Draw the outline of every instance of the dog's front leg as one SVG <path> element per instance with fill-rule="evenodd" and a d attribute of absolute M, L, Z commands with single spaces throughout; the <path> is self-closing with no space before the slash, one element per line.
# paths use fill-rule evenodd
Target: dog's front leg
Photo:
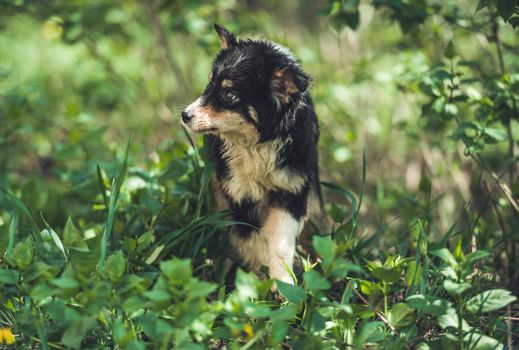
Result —
<path fill-rule="evenodd" d="M 294 282 L 290 274 L 287 270 L 285 264 L 292 269 L 295 252 L 296 240 L 302 229 L 303 225 L 303 218 L 298 220 L 287 211 L 279 208 L 270 208 L 266 220 L 260 230 L 259 234 L 263 239 L 267 246 L 266 260 L 262 263 L 269 268 L 269 273 L 271 278 L 280 280 L 286 283 L 294 284 Z"/>

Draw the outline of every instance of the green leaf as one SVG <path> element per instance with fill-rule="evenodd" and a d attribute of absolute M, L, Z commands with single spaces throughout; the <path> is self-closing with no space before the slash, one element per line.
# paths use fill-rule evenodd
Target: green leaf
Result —
<path fill-rule="evenodd" d="M 461 296 L 464 292 L 468 290 L 473 287 L 468 283 L 466 282 L 458 283 L 453 281 L 449 279 L 447 279 L 443 282 L 443 286 L 448 293 L 455 296 L 455 295 L 459 295 Z"/>
<path fill-rule="evenodd" d="M 380 282 L 378 283 L 373 282 L 365 280 L 361 280 L 360 283 L 361 292 L 364 294 L 372 296 L 375 295 L 379 295 L 383 293 L 383 290 L 381 284 L 380 286 Z"/>
<path fill-rule="evenodd" d="M 465 256 L 465 258 L 462 264 L 462 268 L 465 269 L 471 269 L 473 264 L 480 260 L 481 260 L 491 255 L 490 254 L 490 253 L 486 251 L 478 250 L 476 251 L 471 253 Z"/>
<path fill-rule="evenodd" d="M 322 316 L 320 312 L 316 309 L 314 309 L 313 312 L 311 329 L 315 332 L 318 332 L 325 329 L 326 327 L 326 318 Z"/>
<path fill-rule="evenodd" d="M 374 343 L 383 339 L 384 335 L 382 328 L 384 324 L 380 321 L 375 321 L 371 322 L 367 322 L 362 324 L 355 338 L 355 345 L 358 347 L 363 349 L 366 342 Z"/>
<path fill-rule="evenodd" d="M 494 128 L 484 127 L 486 128 L 483 128 L 482 132 L 493 141 L 500 142 L 498 141 L 503 141 L 508 139 L 508 137 L 505 131 L 500 129 Z"/>
<path fill-rule="evenodd" d="M 451 59 L 455 57 L 456 53 L 452 40 L 451 39 L 448 43 L 444 52 L 444 56 L 449 59 Z"/>
<path fill-rule="evenodd" d="M 192 270 L 191 261 L 188 259 L 181 260 L 181 259 L 176 258 L 171 260 L 165 261 L 160 262 L 160 268 L 163 272 L 169 282 L 175 285 L 187 285 L 192 277 Z"/>
<path fill-rule="evenodd" d="M 479 333 L 474 332 L 464 335 L 465 349 L 470 350 L 502 350 L 504 347 L 499 341 L 495 339 Z"/>
<path fill-rule="evenodd" d="M 348 262 L 345 260 L 341 258 L 337 258 L 333 263 L 329 272 L 330 277 L 341 278 L 343 278 L 351 271 L 361 274 L 365 271 L 359 266 L 353 263 Z"/>
<path fill-rule="evenodd" d="M 405 303 L 396 303 L 387 314 L 388 320 L 395 329 L 401 329 L 406 327 L 412 324 L 415 319 L 414 314 L 414 310 Z"/>
<path fill-rule="evenodd" d="M 205 297 L 211 293 L 215 290 L 216 290 L 217 286 L 216 284 L 203 281 L 200 281 L 194 278 L 193 277 L 187 287 L 187 290 L 189 290 L 188 299 L 202 298 Z"/>
<path fill-rule="evenodd" d="M 14 263 L 20 270 L 24 270 L 29 267 L 33 260 L 34 256 L 34 249 L 32 240 L 27 237 L 24 241 L 20 242 L 14 247 L 13 252 L 11 258 Z"/>
<path fill-rule="evenodd" d="M 316 251 L 319 255 L 325 268 L 329 267 L 335 256 L 336 247 L 330 236 L 319 236 L 315 235 L 313 238 L 313 246 Z"/>
<path fill-rule="evenodd" d="M 321 274 L 314 270 L 311 270 L 304 273 L 304 286 L 306 290 L 326 290 L 330 288 L 331 286 L 330 284 Z"/>
<path fill-rule="evenodd" d="M 367 263 L 368 268 L 373 276 L 381 280 L 388 282 L 392 282 L 394 283 L 399 281 L 402 271 L 404 266 L 400 265 L 394 266 L 393 267 L 389 266 L 381 265 L 381 263 L 377 261 L 372 262 Z"/>
<path fill-rule="evenodd" d="M 93 327 L 95 323 L 95 318 L 89 317 L 83 317 L 78 321 L 74 321 L 67 329 L 61 338 L 61 342 L 66 346 L 75 349 L 81 349 L 81 342 L 85 336 L 89 329 Z"/>
<path fill-rule="evenodd" d="M 257 283 L 258 285 L 258 279 L 256 275 L 252 273 L 247 273 L 240 269 L 239 268 L 236 274 L 235 283 L 236 289 L 241 300 L 247 300 L 251 298 L 257 298 L 258 296 Z"/>
<path fill-rule="evenodd" d="M 438 322 L 441 327 L 446 330 L 451 329 L 457 329 L 459 325 L 458 323 L 459 321 L 458 316 L 455 309 L 453 308 L 448 308 L 444 314 L 438 316 Z M 462 320 L 462 330 L 465 332 L 469 332 L 472 328 L 463 318 Z"/>
<path fill-rule="evenodd" d="M 446 248 L 443 248 L 429 252 L 433 255 L 438 257 L 448 264 L 454 268 L 458 266 L 458 263 L 450 251 Z"/>
<path fill-rule="evenodd" d="M 420 310 L 424 312 L 436 315 L 441 315 L 446 313 L 448 308 L 452 305 L 451 302 L 441 298 L 430 295 L 419 294 L 411 296 L 406 299 L 407 304 L 413 308 Z"/>
<path fill-rule="evenodd" d="M 14 270 L 4 269 L 0 269 L 0 285 L 14 285 L 18 282 L 20 275 L 19 271 Z"/>
<path fill-rule="evenodd" d="M 126 270 L 126 266 L 127 264 L 123 252 L 120 250 L 110 256 L 109 256 L 103 268 L 104 272 L 113 284 L 122 278 Z"/>
<path fill-rule="evenodd" d="M 517 299 L 511 292 L 503 289 L 495 289 L 493 290 L 489 290 L 475 296 L 467 301 L 466 308 L 470 313 L 488 312 L 496 310 L 506 306 Z"/>
<path fill-rule="evenodd" d="M 279 291 L 287 300 L 294 303 L 298 303 L 302 302 L 306 300 L 306 293 L 301 287 L 283 282 L 278 280 L 276 280 L 276 284 Z"/>
<path fill-rule="evenodd" d="M 71 217 L 69 216 L 65 225 L 63 232 L 63 241 L 65 246 L 70 247 L 80 240 L 80 232 L 75 226 L 73 222 Z"/>
<path fill-rule="evenodd" d="M 117 345 L 118 345 L 124 348 L 127 343 L 132 340 L 132 336 L 125 324 L 121 319 L 119 319 L 114 322 L 112 334 L 113 334 L 113 338 Z"/>

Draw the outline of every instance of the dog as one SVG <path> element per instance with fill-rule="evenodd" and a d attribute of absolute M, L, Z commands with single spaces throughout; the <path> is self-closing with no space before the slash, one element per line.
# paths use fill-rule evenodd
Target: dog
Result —
<path fill-rule="evenodd" d="M 291 52 L 283 46 L 267 41 L 247 39 L 238 39 L 223 26 L 215 24 L 215 29 L 220 39 L 221 49 L 213 63 L 208 83 L 202 95 L 181 112 L 182 123 L 189 129 L 197 133 L 205 134 L 205 142 L 209 143 L 211 157 L 215 167 L 213 186 L 217 206 L 222 210 L 229 210 L 233 219 L 245 224 L 232 226 L 229 233 L 231 245 L 250 269 L 259 274 L 262 265 L 268 268 L 270 278 L 293 284 L 291 274 L 296 248 L 296 240 L 309 216 L 310 200 L 316 199 L 322 210 L 322 199 L 319 184 L 317 143 L 319 138 L 319 126 L 311 97 L 308 91 L 311 80 Z"/>

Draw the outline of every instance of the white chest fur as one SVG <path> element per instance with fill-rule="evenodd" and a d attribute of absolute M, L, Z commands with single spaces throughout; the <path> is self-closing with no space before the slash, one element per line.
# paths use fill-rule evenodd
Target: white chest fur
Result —
<path fill-rule="evenodd" d="M 301 175 L 294 172 L 287 168 L 279 168 L 277 164 L 277 156 L 279 151 L 283 145 L 283 141 L 279 139 L 258 144 L 247 145 L 232 143 L 225 140 L 223 144 L 224 150 L 223 154 L 227 162 L 229 169 L 229 174 L 221 184 L 223 188 L 236 202 L 240 202 L 244 199 L 260 200 L 264 199 L 268 191 L 275 190 L 283 190 L 295 193 L 299 192 L 305 184 L 305 178 Z"/>

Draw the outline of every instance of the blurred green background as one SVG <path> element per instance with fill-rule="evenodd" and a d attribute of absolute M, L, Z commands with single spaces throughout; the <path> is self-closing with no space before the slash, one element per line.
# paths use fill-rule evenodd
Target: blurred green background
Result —
<path fill-rule="evenodd" d="M 485 349 L 511 349 L 519 338 L 517 292 L 519 288 L 519 184 L 518 180 L 519 100 L 519 0 L 324 0 L 320 1 L 198 0 L 0 0 L 0 332 L 14 336 L 14 348 L 85 348 L 274 349 Z M 178 113 L 201 94 L 219 44 L 212 23 L 223 24 L 240 37 L 268 39 L 292 49 L 313 81 L 311 88 L 321 128 L 320 165 L 328 222 L 315 221 L 298 245 L 297 286 L 285 285 L 281 292 L 288 300 L 281 303 L 269 293 L 271 281 L 260 281 L 253 275 L 224 269 L 230 252 L 225 228 L 235 223 L 215 210 L 209 186 L 212 173 L 201 138 L 183 131 Z"/>
<path fill-rule="evenodd" d="M 133 138 L 127 191 L 151 190 L 145 199 L 158 211 L 170 199 L 188 215 L 191 207 L 175 203 L 188 194 L 179 187 L 181 177 L 195 189 L 199 178 L 193 175 L 190 163 L 178 157 L 195 154 L 179 122 L 179 112 L 203 91 L 212 59 L 220 48 L 212 24 L 221 23 L 239 36 L 272 40 L 291 48 L 313 79 L 312 91 L 321 128 L 320 157 L 322 179 L 361 193 L 363 158 L 366 154 L 366 193 L 361 211 L 364 231 L 371 231 L 383 222 L 388 227 L 376 246 L 395 251 L 414 240 L 408 229 L 418 219 L 425 219 L 430 240 L 440 238 L 457 219 L 467 227 L 465 245 L 476 244 L 508 251 L 495 256 L 511 276 L 516 273 L 515 243 L 505 247 L 503 242 L 517 242 L 517 215 L 510 200 L 492 177 L 499 177 L 510 192 L 517 188 L 515 150 L 518 138 L 516 99 L 518 79 L 517 15 L 508 16 L 506 2 L 479 1 L 298 1 L 219 0 L 215 1 L 45 1 L 3 0 L 0 6 L 0 185 L 20 196 L 37 218 L 41 210 L 50 223 L 61 228 L 70 214 L 87 221 L 102 216 L 96 172 L 99 163 L 107 180 L 115 173 L 130 134 Z M 148 179 L 160 175 L 170 186 L 152 191 Z M 348 211 L 346 203 L 326 206 L 335 215 Z"/>

